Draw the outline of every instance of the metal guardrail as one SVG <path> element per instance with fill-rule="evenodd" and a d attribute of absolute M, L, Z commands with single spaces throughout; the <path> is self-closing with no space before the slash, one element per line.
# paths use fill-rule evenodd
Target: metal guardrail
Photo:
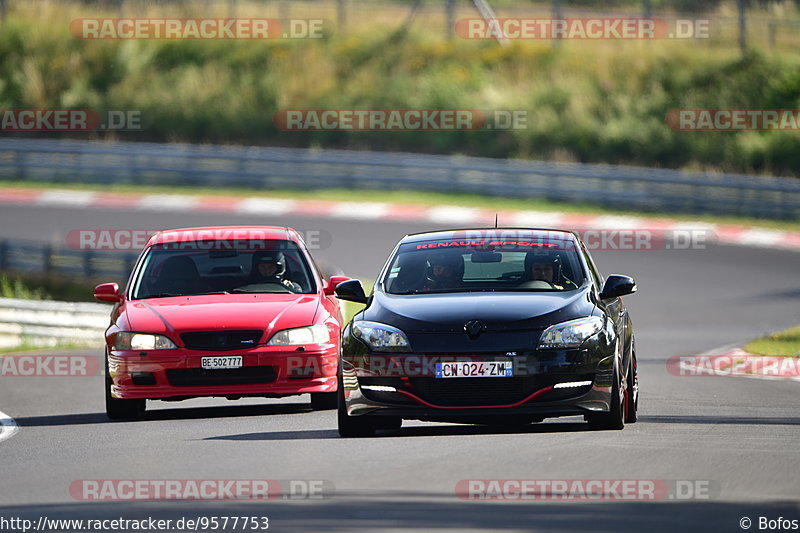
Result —
<path fill-rule="evenodd" d="M 61 302 L 57 301 L 42 301 L 0 298 L 0 348 L 16 347 L 21 345 L 42 346 L 54 346 L 61 343 L 96 344 L 100 343 L 104 332 L 108 326 L 111 306 L 106 304 Z"/>
<path fill-rule="evenodd" d="M 404 189 L 443 192 L 473 193 L 491 196 L 594 203 L 611 207 L 662 212 L 751 216 L 773 219 L 800 219 L 800 180 L 793 178 L 760 177 L 736 174 L 691 173 L 665 169 L 450 156 L 334 150 L 178 144 L 101 142 L 69 140 L 0 138 L 0 179 L 50 183 L 80 182 L 111 184 L 308 189 L 334 188 L 383 190 L 390 201 L 391 191 Z"/>
<path fill-rule="evenodd" d="M 74 250 L 49 244 L 12 240 L 0 240 L 0 272 L 18 272 L 53 278 L 68 278 L 75 281 L 90 282 L 100 281 L 117 282 L 121 285 L 125 285 L 139 252 L 104 252 L 88 250 Z"/>

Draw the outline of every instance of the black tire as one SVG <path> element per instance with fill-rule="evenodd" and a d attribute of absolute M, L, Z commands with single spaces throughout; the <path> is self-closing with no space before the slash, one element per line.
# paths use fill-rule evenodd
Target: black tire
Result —
<path fill-rule="evenodd" d="M 620 430 L 624 428 L 625 421 L 623 404 L 624 398 L 624 391 L 619 373 L 615 366 L 613 373 L 613 382 L 610 403 L 610 410 L 607 412 L 588 414 L 587 418 L 590 428 L 598 430 Z"/>
<path fill-rule="evenodd" d="M 636 423 L 638 419 L 638 377 L 637 366 L 635 357 L 635 353 L 633 353 L 630 359 L 625 398 L 626 398 L 625 411 L 625 417 L 624 422 L 630 424 Z"/>
<path fill-rule="evenodd" d="M 146 409 L 146 399 L 121 399 L 113 398 L 110 393 L 112 381 L 109 372 L 107 360 L 106 362 L 105 369 L 106 376 L 104 381 L 105 389 L 105 404 L 107 417 L 112 420 L 133 420 L 140 419 L 143 415 Z"/>
<path fill-rule="evenodd" d="M 399 417 L 389 417 L 383 416 L 381 417 L 376 417 L 374 426 L 375 425 L 376 429 L 396 430 L 401 428 L 402 426 L 403 419 Z"/>
<path fill-rule="evenodd" d="M 338 431 L 340 436 L 349 438 L 370 437 L 375 435 L 376 428 L 372 420 L 366 416 L 350 417 L 347 413 L 344 397 L 344 392 L 341 378 L 339 381 L 340 385 L 338 393 Z"/>
<path fill-rule="evenodd" d="M 310 393 L 312 409 L 316 411 L 336 409 L 338 404 L 338 397 L 337 392 L 331 392 L 327 393 Z"/>

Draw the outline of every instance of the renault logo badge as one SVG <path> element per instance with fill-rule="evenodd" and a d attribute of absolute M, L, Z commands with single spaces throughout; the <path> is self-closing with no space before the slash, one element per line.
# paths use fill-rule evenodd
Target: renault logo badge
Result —
<path fill-rule="evenodd" d="M 464 330 L 470 339 L 477 339 L 486 329 L 486 325 L 480 321 L 476 320 L 471 320 L 464 325 Z"/>

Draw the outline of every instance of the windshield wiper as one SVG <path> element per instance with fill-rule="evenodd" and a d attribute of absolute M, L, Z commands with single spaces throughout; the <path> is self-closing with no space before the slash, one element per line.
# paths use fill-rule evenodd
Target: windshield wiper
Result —
<path fill-rule="evenodd" d="M 431 289 L 427 290 L 417 289 L 413 289 L 408 291 L 398 292 L 391 292 L 390 294 L 400 295 L 419 294 L 427 294 L 458 293 L 478 291 L 494 291 L 497 289 L 467 288 L 452 288 L 450 289 Z"/>
<path fill-rule="evenodd" d="M 198 295 L 215 295 L 226 294 L 230 294 L 230 292 L 228 291 L 212 291 L 210 292 L 205 292 L 199 293 L 187 294 L 187 296 Z"/>

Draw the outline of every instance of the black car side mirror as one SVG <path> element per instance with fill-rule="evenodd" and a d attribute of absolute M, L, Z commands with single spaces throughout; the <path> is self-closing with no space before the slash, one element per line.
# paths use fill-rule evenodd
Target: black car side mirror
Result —
<path fill-rule="evenodd" d="M 353 279 L 339 283 L 336 287 L 335 292 L 335 296 L 339 299 L 363 304 L 367 303 L 368 299 L 359 280 L 354 279 Z"/>
<path fill-rule="evenodd" d="M 600 299 L 608 299 L 631 294 L 637 291 L 637 287 L 633 278 L 623 275 L 610 275 L 606 280 L 600 294 Z"/>

